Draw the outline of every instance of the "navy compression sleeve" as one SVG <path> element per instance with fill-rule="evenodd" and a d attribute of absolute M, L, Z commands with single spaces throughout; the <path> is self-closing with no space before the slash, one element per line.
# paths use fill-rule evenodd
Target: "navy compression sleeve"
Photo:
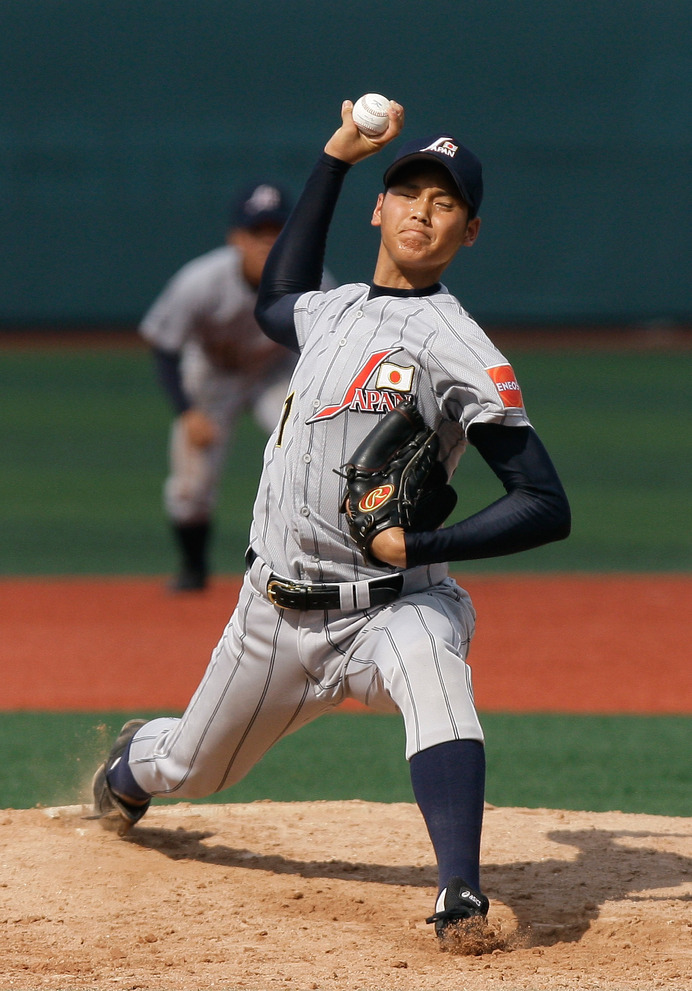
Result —
<path fill-rule="evenodd" d="M 183 388 L 180 370 L 180 353 L 167 351 L 157 347 L 153 347 L 152 352 L 157 373 L 160 382 L 176 413 L 181 414 L 190 408 L 191 404 L 186 396 Z"/>
<path fill-rule="evenodd" d="M 273 340 L 296 352 L 299 351 L 293 315 L 294 303 L 302 293 L 321 288 L 328 230 L 345 176 L 350 165 L 323 152 L 308 179 L 297 203 L 267 259 L 259 288 L 255 316 L 262 330 Z"/>
<path fill-rule="evenodd" d="M 469 439 L 502 483 L 507 494 L 471 517 L 439 530 L 405 534 L 407 566 L 501 556 L 526 550 L 567 537 L 570 531 L 571 515 L 568 500 L 548 453 L 534 430 L 529 427 L 511 427 L 493 424 L 478 424 L 470 428 Z"/>

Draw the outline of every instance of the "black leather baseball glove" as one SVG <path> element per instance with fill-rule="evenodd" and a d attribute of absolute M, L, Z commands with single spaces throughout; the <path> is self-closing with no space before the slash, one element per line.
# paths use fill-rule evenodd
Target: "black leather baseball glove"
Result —
<path fill-rule="evenodd" d="M 453 510 L 457 499 L 456 491 L 447 483 L 446 471 L 438 459 L 439 439 L 436 433 L 426 425 L 414 402 L 405 401 L 380 419 L 338 473 L 347 480 L 339 511 L 345 513 L 350 533 L 368 565 L 386 566 L 370 553 L 370 545 L 377 534 L 390 527 L 401 527 L 410 533 L 437 529 Z"/>

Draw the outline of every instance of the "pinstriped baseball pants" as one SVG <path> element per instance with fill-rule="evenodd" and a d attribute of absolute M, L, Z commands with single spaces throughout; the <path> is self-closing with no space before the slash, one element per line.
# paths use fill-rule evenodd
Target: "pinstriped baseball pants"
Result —
<path fill-rule="evenodd" d="M 421 750 L 455 739 L 484 739 L 474 705 L 470 671 L 466 659 L 476 617 L 468 594 L 449 578 L 408 591 L 389 605 L 366 611 L 299 612 L 278 609 L 262 593 L 261 562 L 245 578 L 236 609 L 214 651 L 201 682 L 182 717 L 154 719 L 137 731 L 130 752 L 130 767 L 139 785 L 151 795 L 196 798 L 212 795 L 239 781 L 281 737 L 292 733 L 348 698 L 357 700 L 380 712 L 401 712 L 406 728 L 406 758 Z"/>

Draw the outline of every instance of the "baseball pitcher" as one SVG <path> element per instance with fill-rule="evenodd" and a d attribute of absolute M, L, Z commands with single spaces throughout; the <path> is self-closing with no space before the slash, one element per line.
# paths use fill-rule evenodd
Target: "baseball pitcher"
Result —
<path fill-rule="evenodd" d="M 206 674 L 183 716 L 127 723 L 93 781 L 96 813 L 120 818 L 124 830 L 141 818 L 153 796 L 199 797 L 223 790 L 242 778 L 274 743 L 349 698 L 403 718 L 413 791 L 428 829 L 438 865 L 439 889 L 430 919 L 442 947 L 454 947 L 469 926 L 483 925 L 490 907 L 479 877 L 485 772 L 484 737 L 474 705 L 468 656 L 476 615 L 468 593 L 448 575 L 448 562 L 514 553 L 567 537 L 570 527 L 569 504 L 552 461 L 529 420 L 512 366 L 440 280 L 459 250 L 472 247 L 478 238 L 483 187 L 480 160 L 448 131 L 405 142 L 387 168 L 370 220 L 380 239 L 372 280 L 323 291 L 320 282 L 330 221 L 348 170 L 398 137 L 404 121 L 403 107 L 391 101 L 387 129 L 378 137 L 365 136 L 352 121 L 352 101 L 344 101 L 341 124 L 328 141 L 268 259 L 260 285 L 256 314 L 267 335 L 299 356 L 278 423 L 266 447 L 252 521 L 245 578 L 236 608 L 211 658 Z M 470 517 L 457 519 L 449 481 L 468 443 L 475 446 L 506 491 L 500 499 Z"/>

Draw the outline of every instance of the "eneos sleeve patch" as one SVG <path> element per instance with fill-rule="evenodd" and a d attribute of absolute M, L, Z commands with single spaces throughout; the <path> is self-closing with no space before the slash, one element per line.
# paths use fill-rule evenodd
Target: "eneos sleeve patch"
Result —
<path fill-rule="evenodd" d="M 523 408 L 523 402 L 522 393 L 514 372 L 510 364 L 500 364 L 486 369 L 494 383 L 502 400 L 504 406 L 508 408 Z"/>

